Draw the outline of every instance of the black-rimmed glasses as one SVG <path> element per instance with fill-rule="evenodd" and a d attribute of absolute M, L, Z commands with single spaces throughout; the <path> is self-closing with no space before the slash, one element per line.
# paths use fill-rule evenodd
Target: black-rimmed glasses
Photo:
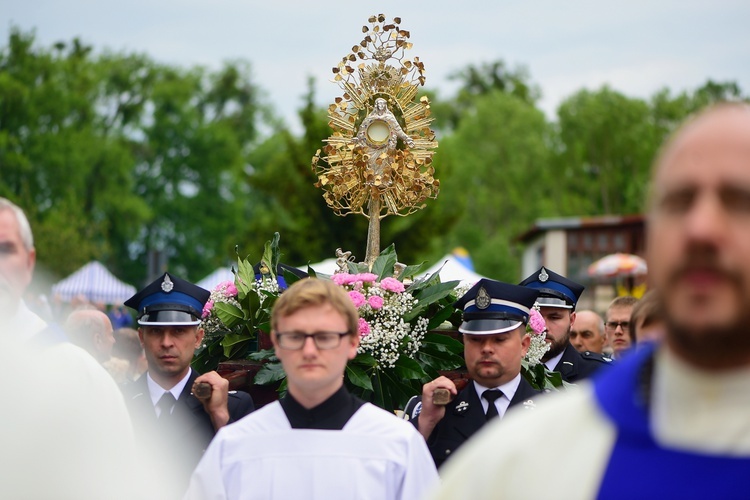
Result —
<path fill-rule="evenodd" d="M 629 330 L 630 323 L 626 321 L 622 322 L 617 322 L 611 321 L 605 323 L 605 328 L 610 331 L 615 331 L 619 325 L 619 328 L 620 326 L 623 332 L 628 332 Z"/>
<path fill-rule="evenodd" d="M 300 332 L 278 332 L 276 335 L 279 347 L 290 350 L 298 350 L 302 349 L 308 337 L 312 338 L 315 345 L 319 350 L 328 350 L 337 348 L 340 344 L 343 337 L 350 334 L 347 332 L 327 332 L 323 331 L 308 334 Z"/>

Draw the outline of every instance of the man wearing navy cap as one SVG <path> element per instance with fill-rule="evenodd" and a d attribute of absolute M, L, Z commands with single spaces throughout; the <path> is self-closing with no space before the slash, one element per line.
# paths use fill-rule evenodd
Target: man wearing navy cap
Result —
<path fill-rule="evenodd" d="M 590 376 L 598 370 L 601 366 L 610 362 L 609 358 L 604 358 L 601 354 L 585 351 L 579 353 L 570 343 L 570 332 L 576 316 L 575 309 L 577 301 L 584 290 L 583 286 L 556 273 L 542 266 L 538 271 L 523 280 L 520 285 L 539 291 L 537 302 L 540 307 L 540 312 L 545 320 L 547 327 L 547 340 L 550 345 L 550 349 L 542 359 L 548 369 L 559 372 L 565 382 L 574 383 Z"/>
<path fill-rule="evenodd" d="M 416 395 L 406 406 L 405 417 L 411 420 L 426 440 L 435 463 L 439 467 L 470 437 L 493 417 L 503 417 L 509 407 L 523 403 L 525 407 L 534 407 L 533 397 L 539 394 L 520 374 L 522 358 L 526 355 L 530 341 L 525 328 L 538 292 L 528 288 L 483 278 L 453 305 L 463 310 L 463 322 L 458 331 L 463 334 L 465 364 L 472 381 L 459 393 L 453 380 L 442 376 L 424 385 L 421 397 Z M 447 389 L 454 398 L 447 406 L 433 403 L 433 395 L 436 389 Z"/>
<path fill-rule="evenodd" d="M 218 429 L 249 414 L 254 408 L 251 397 L 244 392 L 228 392 L 228 382 L 214 371 L 199 376 L 190 366 L 195 349 L 199 347 L 205 333 L 199 326 L 203 308 L 211 293 L 167 272 L 128 300 L 125 305 L 137 311 L 138 332 L 148 363 L 148 372 L 123 390 L 140 444 L 156 465 L 152 469 L 166 479 L 161 496 L 180 496 L 186 488 L 190 474 Z M 209 395 L 198 399 L 194 394 L 198 383 L 208 384 L 211 389 Z M 165 468 L 172 469 L 165 474 Z"/>

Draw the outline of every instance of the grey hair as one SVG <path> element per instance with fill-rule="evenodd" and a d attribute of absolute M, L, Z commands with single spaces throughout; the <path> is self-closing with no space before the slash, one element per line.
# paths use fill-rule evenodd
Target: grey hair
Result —
<path fill-rule="evenodd" d="M 21 239 L 27 251 L 33 250 L 34 248 L 33 234 L 28 220 L 22 209 L 6 198 L 0 197 L 0 211 L 7 209 L 14 213 L 19 227 L 19 231 Z"/>

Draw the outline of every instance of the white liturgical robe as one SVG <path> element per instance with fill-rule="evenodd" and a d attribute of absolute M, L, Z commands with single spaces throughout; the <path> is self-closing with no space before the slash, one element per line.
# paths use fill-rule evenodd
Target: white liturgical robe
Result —
<path fill-rule="evenodd" d="M 278 400 L 220 430 L 212 442 L 192 475 L 186 499 L 204 500 L 235 499 L 355 499 L 412 500 L 422 498 L 425 492 L 436 486 L 438 476 L 424 439 L 411 424 L 369 403 L 359 408 L 341 430 L 293 429 Z"/>

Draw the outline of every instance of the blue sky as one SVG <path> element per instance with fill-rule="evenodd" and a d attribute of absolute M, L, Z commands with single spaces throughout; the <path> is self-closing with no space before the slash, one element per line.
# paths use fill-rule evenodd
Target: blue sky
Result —
<path fill-rule="evenodd" d="M 224 60 L 244 59 L 251 63 L 254 82 L 264 89 L 268 100 L 294 129 L 298 129 L 295 111 L 300 105 L 309 75 L 316 78 L 316 102 L 327 106 L 340 92 L 332 82 L 330 70 L 361 38 L 361 28 L 371 14 L 384 13 L 387 18 L 402 17 L 401 27 L 410 31 L 414 47 L 409 56 L 419 56 L 427 67 L 427 86 L 446 98 L 454 93 L 457 84 L 447 77 L 464 66 L 503 59 L 512 67 L 524 64 L 543 94 L 540 106 L 552 120 L 561 101 L 581 88 L 596 89 L 605 83 L 630 96 L 646 98 L 665 86 L 676 92 L 693 89 L 709 79 L 737 81 L 745 93 L 750 93 L 750 1 L 632 0 L 625 2 L 585 0 L 412 1 L 349 2 L 328 0 L 309 1 L 201 0 L 132 0 L 128 2 L 105 0 L 0 0 L 0 37 L 5 45 L 11 25 L 36 32 L 38 42 L 46 46 L 78 36 L 96 49 L 144 53 L 161 62 L 190 66 L 201 64 L 217 69 Z"/>

